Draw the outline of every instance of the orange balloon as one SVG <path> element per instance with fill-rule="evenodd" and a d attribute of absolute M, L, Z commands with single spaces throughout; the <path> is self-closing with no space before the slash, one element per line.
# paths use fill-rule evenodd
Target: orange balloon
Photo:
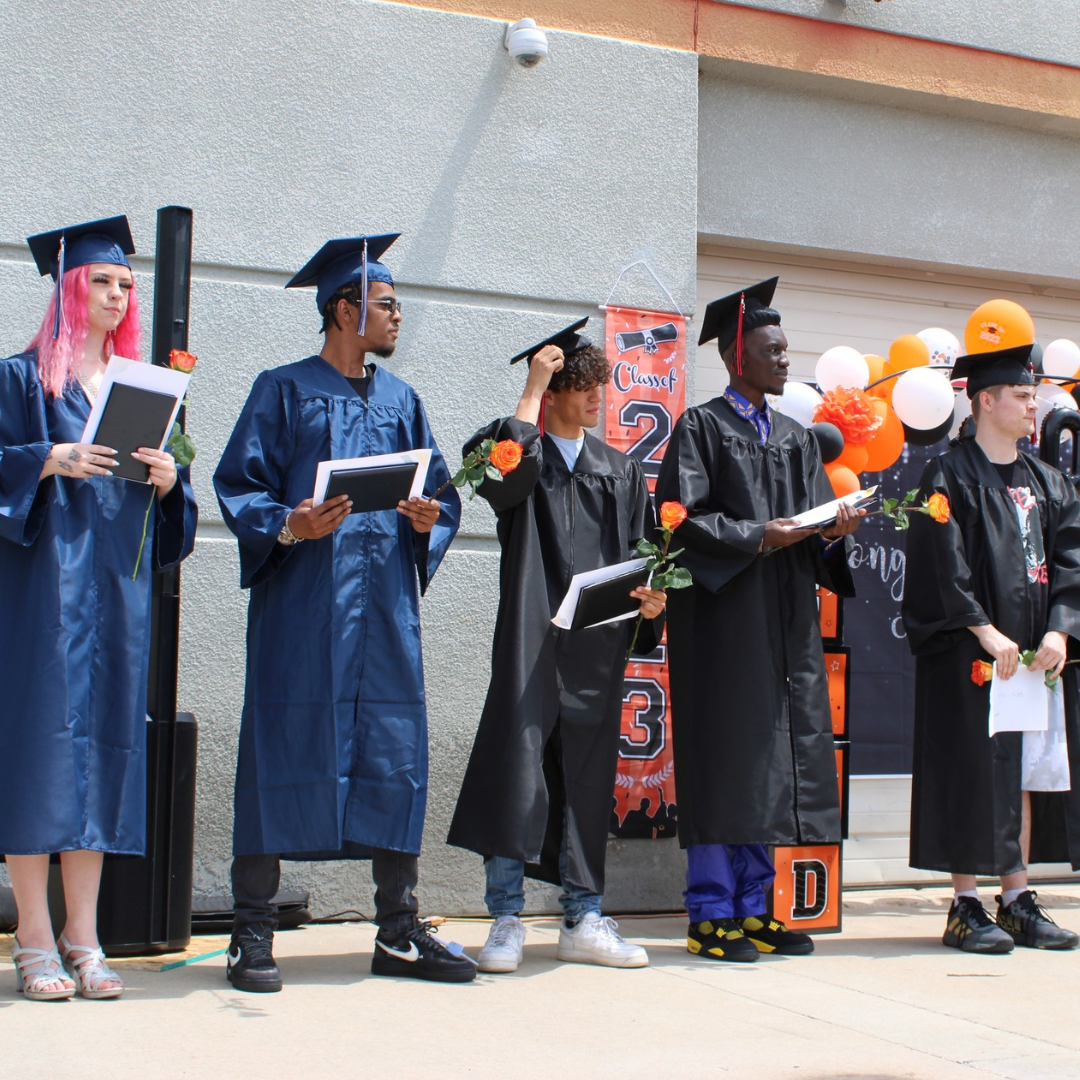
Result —
<path fill-rule="evenodd" d="M 885 367 L 888 361 L 884 357 L 874 354 L 866 354 L 864 357 L 867 363 L 870 375 L 869 382 L 871 384 L 882 378 L 886 374 Z"/>
<path fill-rule="evenodd" d="M 905 442 L 905 434 L 902 422 L 891 407 L 882 402 L 885 407 L 884 422 L 871 439 L 863 448 L 867 451 L 867 463 L 864 471 L 877 472 L 889 468 L 900 458 Z"/>
<path fill-rule="evenodd" d="M 929 365 L 930 356 L 928 346 L 917 335 L 909 334 L 897 338 L 889 347 L 889 367 L 890 373 L 896 373 L 916 367 Z"/>
<path fill-rule="evenodd" d="M 880 399 L 882 402 L 891 404 L 893 390 L 895 386 L 896 378 L 891 378 L 870 390 L 867 392 L 875 399 Z M 883 367 L 882 377 L 889 375 L 894 373 L 890 362 L 886 360 Z"/>
<path fill-rule="evenodd" d="M 866 467 L 868 453 L 865 445 L 853 445 L 849 443 L 845 443 L 844 451 L 835 459 L 835 464 L 846 467 L 856 474 L 862 472 Z"/>
<path fill-rule="evenodd" d="M 1004 299 L 994 299 L 981 305 L 972 313 L 965 327 L 965 347 L 968 354 L 1004 349 L 1031 344 L 1035 341 L 1035 330 L 1033 321 L 1027 310 L 1017 303 Z"/>
<path fill-rule="evenodd" d="M 834 462 L 824 466 L 835 495 L 839 498 L 856 492 L 861 489 L 860 481 L 854 472 L 847 467 Z"/>

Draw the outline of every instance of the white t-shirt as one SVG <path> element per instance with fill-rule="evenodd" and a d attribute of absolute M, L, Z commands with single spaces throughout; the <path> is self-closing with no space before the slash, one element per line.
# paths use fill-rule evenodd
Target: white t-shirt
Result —
<path fill-rule="evenodd" d="M 569 469 L 572 473 L 584 443 L 584 433 L 577 441 L 556 436 L 548 432 L 549 436 L 559 449 Z"/>

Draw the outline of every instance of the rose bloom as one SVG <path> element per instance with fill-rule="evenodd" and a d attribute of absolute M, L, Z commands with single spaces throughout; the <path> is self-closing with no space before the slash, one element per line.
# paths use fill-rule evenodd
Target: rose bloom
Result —
<path fill-rule="evenodd" d="M 948 499 L 944 494 L 936 493 L 929 497 L 927 504 L 927 510 L 930 517 L 935 521 L 939 523 L 946 523 L 950 520 L 951 510 Z"/>
<path fill-rule="evenodd" d="M 682 504 L 675 501 L 670 501 L 662 504 L 660 510 L 660 517 L 661 527 L 670 532 L 675 530 L 687 517 L 687 510 Z"/>
<path fill-rule="evenodd" d="M 490 462 L 504 476 L 515 470 L 521 461 L 523 449 L 521 445 L 513 440 L 508 439 L 496 443 L 492 450 L 490 457 Z"/>
<path fill-rule="evenodd" d="M 171 350 L 169 356 L 169 367 L 183 373 L 191 373 L 197 361 L 197 356 L 183 350 Z"/>
<path fill-rule="evenodd" d="M 991 664 L 985 661 L 977 660 L 972 663 L 971 679 L 976 685 L 981 687 L 987 682 L 991 680 L 993 669 Z"/>

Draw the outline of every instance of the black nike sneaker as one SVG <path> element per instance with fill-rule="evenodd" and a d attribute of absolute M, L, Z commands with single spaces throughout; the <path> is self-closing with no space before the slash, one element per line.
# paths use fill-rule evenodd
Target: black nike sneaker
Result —
<path fill-rule="evenodd" d="M 1016 944 L 1033 948 L 1052 950 L 1065 950 L 1075 948 L 1080 941 L 1076 933 L 1058 926 L 1048 915 L 1043 907 L 1037 903 L 1037 894 L 1031 890 L 1025 890 L 1011 903 L 1003 908 L 1000 895 L 996 897 L 998 904 L 997 925 L 1010 936 Z"/>
<path fill-rule="evenodd" d="M 690 953 L 704 957 L 723 961 L 752 962 L 757 960 L 758 948 L 744 936 L 739 919 L 725 918 L 710 921 L 692 922 L 688 925 L 687 940 L 687 948 Z"/>
<path fill-rule="evenodd" d="M 385 937 L 381 928 L 375 939 L 375 949 L 372 959 L 371 970 L 373 975 L 418 978 L 432 981 L 460 983 L 471 981 L 475 978 L 476 966 L 468 957 L 456 954 L 443 942 L 438 939 L 434 927 L 423 921 L 415 921 L 411 928 L 403 930 L 393 937 Z"/>
<path fill-rule="evenodd" d="M 1013 939 L 993 921 L 977 898 L 968 896 L 956 896 L 953 901 L 948 914 L 947 927 L 942 939 L 944 945 L 975 953 L 1007 953 L 1013 950 Z"/>
<path fill-rule="evenodd" d="M 240 991 L 268 993 L 281 991 L 282 987 L 281 975 L 272 953 L 274 930 L 266 923 L 241 924 L 234 929 L 227 954 L 227 980 Z"/>
<path fill-rule="evenodd" d="M 759 952 L 780 955 L 805 955 L 813 953 L 815 944 L 809 935 L 791 930 L 781 921 L 769 918 L 767 914 L 743 918 L 739 920 L 743 935 L 755 945 Z"/>

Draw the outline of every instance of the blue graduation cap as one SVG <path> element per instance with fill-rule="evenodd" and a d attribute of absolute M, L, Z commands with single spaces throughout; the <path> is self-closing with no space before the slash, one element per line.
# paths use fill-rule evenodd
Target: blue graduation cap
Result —
<path fill-rule="evenodd" d="M 394 285 L 390 269 L 376 260 L 400 237 L 400 233 L 371 236 L 333 239 L 327 242 L 287 284 L 285 288 L 295 288 L 317 286 L 316 303 L 321 314 L 326 304 L 341 286 L 353 281 L 363 281 L 362 297 L 358 335 L 364 335 L 366 328 L 368 286 L 374 280 Z"/>
<path fill-rule="evenodd" d="M 26 241 L 41 275 L 50 275 L 57 284 L 57 300 L 53 334 L 54 341 L 59 334 L 63 297 L 63 276 L 66 271 L 93 263 L 103 263 L 130 267 L 127 257 L 136 251 L 126 216 L 120 215 L 29 236 Z"/>

